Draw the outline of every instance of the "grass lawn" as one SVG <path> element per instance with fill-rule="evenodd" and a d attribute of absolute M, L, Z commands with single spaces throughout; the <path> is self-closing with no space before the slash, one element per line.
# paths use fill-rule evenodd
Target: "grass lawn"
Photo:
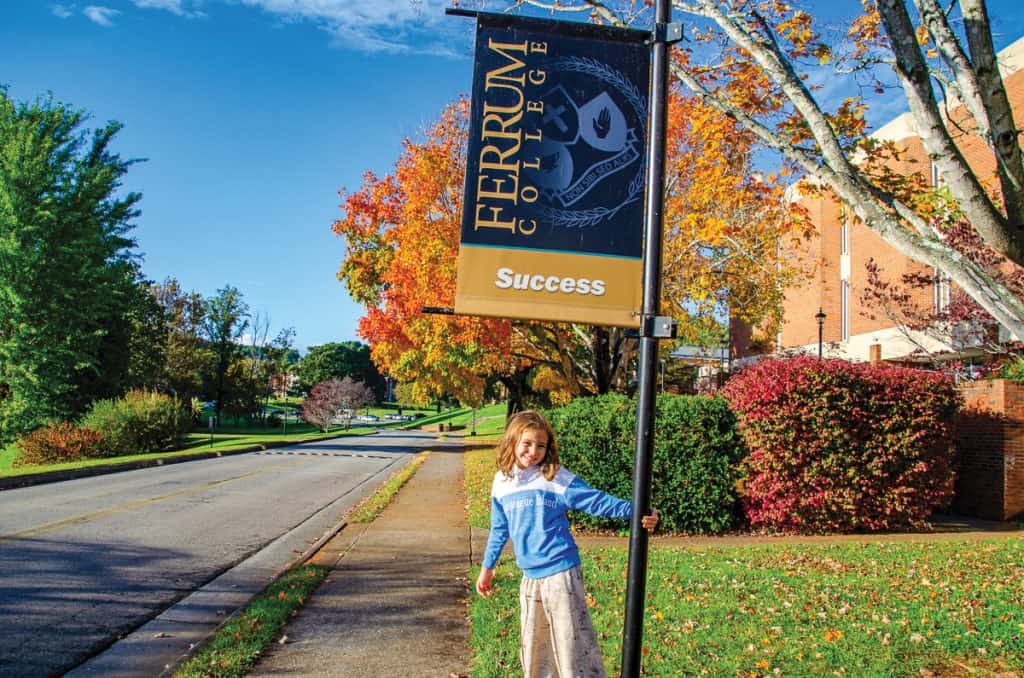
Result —
<path fill-rule="evenodd" d="M 304 422 L 297 421 L 292 412 L 301 403 L 301 399 L 291 398 L 287 400 L 271 400 L 268 408 L 283 410 L 289 413 L 286 425 L 268 427 L 257 424 L 248 426 L 242 419 L 237 422 L 225 416 L 214 432 L 212 446 L 208 429 L 208 415 L 204 413 L 200 418 L 200 423 L 188 437 L 182 449 L 149 454 L 48 465 L 14 468 L 13 462 L 18 450 L 14 443 L 0 449 L 0 477 L 51 471 L 68 470 L 121 462 L 186 456 L 213 451 L 225 452 L 259 444 L 308 441 L 343 435 L 360 435 L 384 428 L 413 427 L 423 424 L 453 421 L 457 424 L 469 422 L 472 410 L 466 409 L 447 410 L 439 414 L 430 408 L 403 407 L 403 413 L 424 412 L 427 416 L 414 422 L 389 422 L 382 419 L 385 414 L 397 412 L 397 406 L 371 408 L 370 412 L 382 417 L 381 423 L 368 426 L 354 420 L 349 431 L 341 424 L 333 424 L 330 431 L 325 434 L 315 427 Z M 477 410 L 478 433 L 484 435 L 496 425 L 491 422 L 498 421 L 503 427 L 503 417 L 490 417 L 491 410 L 504 412 L 505 404 L 500 404 Z"/>
<path fill-rule="evenodd" d="M 657 676 L 893 676 L 1024 676 L 1024 541 L 1017 539 L 915 543 L 851 542 L 707 547 L 659 546 L 657 537 L 651 540 L 644 634 L 646 675 Z M 487 600 L 473 594 L 470 605 L 473 678 L 506 676 L 518 671 L 518 572 L 511 561 L 498 568 L 496 595 Z M 619 672 L 627 558 L 625 539 L 621 548 L 583 548 L 583 567 L 593 616 L 610 676 Z M 492 449 L 465 455 L 469 521 L 478 528 L 488 526 L 488 493 L 494 470 Z"/>
<path fill-rule="evenodd" d="M 468 522 L 471 527 L 489 529 L 490 523 L 490 494 L 492 481 L 496 472 L 494 448 L 470 450 L 464 456 Z"/>
<path fill-rule="evenodd" d="M 961 541 L 922 543 L 849 543 L 704 548 L 659 548 L 655 539 L 650 552 L 644 639 L 646 675 L 659 676 L 922 676 L 1024 675 L 1024 545 L 1020 540 L 1002 539 L 981 542 Z M 474 678 L 507 676 L 518 667 L 518 574 L 512 564 L 504 564 L 495 580 L 499 593 L 488 600 L 473 595 L 471 611 Z M 583 565 L 592 612 L 609 675 L 618 675 L 627 559 L 624 547 L 584 550 Z"/>
<path fill-rule="evenodd" d="M 475 428 L 478 436 L 500 436 L 504 430 L 507 407 L 506 403 L 498 403 L 479 408 L 475 412 L 476 424 Z M 453 425 L 462 427 L 467 432 L 473 429 L 474 410 L 466 409 L 451 417 L 449 421 Z"/>
<path fill-rule="evenodd" d="M 197 654 L 176 670 L 175 678 L 238 677 L 245 676 L 258 660 L 266 647 L 278 638 L 281 630 L 330 572 L 331 568 L 323 565 L 307 564 L 289 570 L 257 597 L 239 614 L 229 619 L 203 647 Z"/>
<path fill-rule="evenodd" d="M 0 451 L 0 476 L 12 476 L 51 471 L 76 469 L 100 465 L 149 459 L 172 458 L 210 452 L 225 452 L 249 446 L 287 441 L 300 442 L 344 435 L 359 435 L 375 430 L 367 427 L 354 427 L 346 432 L 339 426 L 333 427 L 327 435 L 314 427 L 304 423 L 299 424 L 289 423 L 286 436 L 283 427 L 271 428 L 256 426 L 220 426 L 214 434 L 212 447 L 209 433 L 200 429 L 189 434 L 182 449 L 155 453 L 66 463 L 13 468 L 13 460 L 17 453 L 17 446 L 13 443 Z"/>

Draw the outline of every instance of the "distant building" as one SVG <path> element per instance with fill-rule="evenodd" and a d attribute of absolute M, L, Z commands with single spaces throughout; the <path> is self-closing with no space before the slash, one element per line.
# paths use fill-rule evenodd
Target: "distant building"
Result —
<path fill-rule="evenodd" d="M 783 323 L 773 345 L 752 346 L 750 328 L 735 323 L 731 329 L 731 341 L 734 357 L 741 359 L 765 353 L 782 352 L 817 354 L 819 347 L 819 308 L 824 314 L 821 332 L 823 355 L 859 361 L 878 360 L 911 361 L 924 348 L 935 357 L 967 359 L 981 354 L 978 341 L 970 332 L 952 333 L 951 340 L 946 342 L 897 326 L 876 311 L 874 320 L 861 299 L 867 284 L 866 264 L 870 257 L 883 268 L 887 279 L 896 280 L 904 273 L 916 272 L 928 275 L 935 280 L 932 289 L 916 291 L 917 301 L 940 310 L 949 302 L 950 282 L 935 270 L 911 260 L 898 252 L 867 227 L 844 217 L 841 206 L 825 194 L 819 197 L 795 194 L 794 198 L 807 208 L 817 235 L 792 252 L 795 258 L 814 272 L 812 279 L 788 290 L 785 296 Z M 929 171 L 930 163 L 915 130 L 911 114 L 905 113 L 879 129 L 874 137 L 893 141 L 907 149 L 908 160 L 897 169 L 906 173 Z M 1024 118 L 1024 37 L 999 53 L 999 63 L 1018 127 Z M 977 135 L 960 133 L 957 141 L 962 153 L 975 170 L 984 177 L 993 172 L 991 154 Z M 959 106 L 952 109 L 952 117 L 959 120 L 966 116 L 964 108 Z M 936 172 L 931 168 L 932 182 L 937 181 Z"/>

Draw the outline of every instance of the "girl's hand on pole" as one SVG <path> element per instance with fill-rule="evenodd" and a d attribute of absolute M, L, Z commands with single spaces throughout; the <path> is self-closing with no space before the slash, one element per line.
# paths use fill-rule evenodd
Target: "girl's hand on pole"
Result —
<path fill-rule="evenodd" d="M 482 567 L 476 582 L 476 590 L 479 595 L 486 598 L 493 594 L 494 590 L 492 584 L 493 576 L 494 572 L 491 568 Z"/>
<path fill-rule="evenodd" d="M 643 528 L 647 529 L 650 533 L 654 531 L 659 521 L 659 515 L 656 508 L 651 508 L 651 514 L 643 517 L 641 521 Z"/>

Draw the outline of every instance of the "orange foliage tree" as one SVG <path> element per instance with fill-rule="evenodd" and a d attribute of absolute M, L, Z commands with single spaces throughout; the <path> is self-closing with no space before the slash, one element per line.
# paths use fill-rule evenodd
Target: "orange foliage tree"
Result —
<path fill-rule="evenodd" d="M 366 306 L 366 315 L 360 320 L 358 333 L 371 344 L 371 356 L 378 367 L 399 381 L 413 384 L 413 395 L 422 402 L 448 394 L 473 405 L 481 400 L 488 377 L 509 378 L 521 368 L 511 356 L 511 324 L 499 319 L 423 314 L 424 307 L 452 307 L 455 294 L 455 273 L 459 236 L 458 214 L 465 168 L 464 140 L 469 105 L 464 101 L 448 106 L 420 143 L 406 140 L 393 174 L 381 178 L 366 173 L 362 187 L 354 193 L 342 192 L 344 216 L 333 224 L 333 232 L 346 238 L 346 256 L 338 275 L 354 300 Z"/>
<path fill-rule="evenodd" d="M 630 343 L 621 329 L 562 324 L 424 314 L 424 307 L 452 308 L 455 294 L 455 271 L 460 231 L 459 217 L 465 168 L 464 147 L 468 122 L 468 102 L 463 100 L 448 106 L 419 142 L 406 140 L 393 174 L 380 178 L 368 173 L 360 190 L 343 194 L 343 217 L 334 223 L 333 232 L 346 238 L 346 256 L 338 275 L 353 298 L 368 309 L 359 326 L 359 334 L 371 344 L 373 362 L 399 381 L 412 384 L 414 396 L 423 401 L 449 394 L 467 403 L 478 403 L 489 380 L 501 381 L 510 393 L 510 410 L 521 407 L 526 396 L 542 394 L 545 402 L 563 402 L 576 394 L 605 392 L 624 383 Z"/>
<path fill-rule="evenodd" d="M 780 241 L 785 238 L 796 241 L 805 236 L 801 211 L 784 197 L 786 175 L 764 174 L 751 170 L 758 147 L 757 138 L 729 117 L 695 97 L 685 95 L 676 84 L 671 92 L 668 112 L 665 216 L 663 254 L 663 300 L 668 312 L 682 321 L 683 337 L 700 344 L 697 337 L 725 315 L 758 327 L 766 336 L 774 336 L 780 320 L 784 286 L 804 272 L 780 255 Z"/>
<path fill-rule="evenodd" d="M 338 276 L 356 301 L 367 306 L 358 333 L 371 344 L 374 363 L 400 381 L 414 383 L 414 394 L 423 400 L 449 393 L 466 402 L 478 402 L 489 379 L 499 380 L 509 388 L 514 408 L 529 394 L 543 394 L 546 402 L 562 402 L 577 395 L 628 389 L 636 343 L 623 329 L 577 324 L 534 322 L 424 314 L 423 308 L 453 306 L 469 103 L 463 100 L 448 106 L 419 142 L 407 141 L 393 173 L 382 178 L 367 174 L 359 191 L 343 194 L 343 217 L 334 223 L 334 232 L 346 238 L 347 250 Z M 719 321 L 724 306 L 734 306 L 743 319 L 755 323 L 777 317 L 782 277 L 790 273 L 777 259 L 777 238 L 790 227 L 777 185 L 750 173 L 755 140 L 740 130 L 733 121 L 694 100 L 674 93 L 671 105 L 668 192 L 665 251 L 665 307 L 688 324 Z"/>

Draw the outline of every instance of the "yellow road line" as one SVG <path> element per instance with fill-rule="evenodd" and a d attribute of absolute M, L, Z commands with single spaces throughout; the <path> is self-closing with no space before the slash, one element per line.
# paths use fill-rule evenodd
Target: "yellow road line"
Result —
<path fill-rule="evenodd" d="M 0 544 L 33 537 L 58 530 L 73 525 L 83 524 L 96 519 L 173 499 L 179 497 L 204 491 L 220 485 L 278 470 L 301 463 L 309 463 L 310 459 L 299 458 L 291 461 L 237 476 L 206 483 L 164 495 L 118 505 L 105 509 L 45 523 L 22 531 L 0 535 Z"/>

